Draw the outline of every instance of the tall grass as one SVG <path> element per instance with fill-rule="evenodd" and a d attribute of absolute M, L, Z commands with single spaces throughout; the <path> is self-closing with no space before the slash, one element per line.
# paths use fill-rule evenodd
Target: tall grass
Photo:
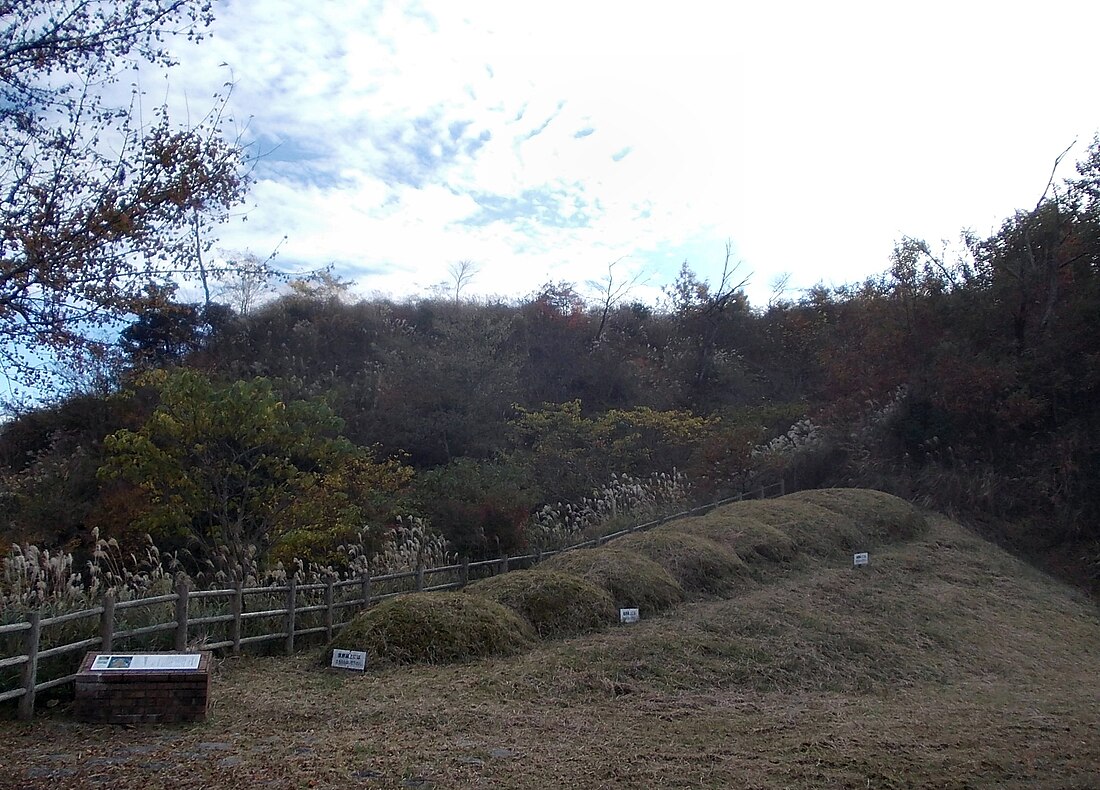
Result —
<path fill-rule="evenodd" d="M 270 588 L 271 592 L 252 592 L 245 597 L 246 612 L 278 610 L 287 606 L 286 584 L 292 580 L 305 588 L 298 591 L 295 609 L 325 604 L 327 582 L 377 575 L 397 574 L 421 567 L 440 567 L 454 558 L 446 552 L 446 542 L 421 519 L 404 518 L 390 531 L 377 554 L 368 549 L 370 535 L 366 529 L 353 541 L 338 548 L 339 566 L 309 566 L 297 560 L 288 567 L 278 564 L 262 570 L 253 553 L 234 564 L 228 562 L 228 553 L 198 562 L 184 554 L 162 552 L 148 535 L 142 552 L 123 552 L 117 542 L 93 532 L 95 542 L 90 558 L 82 569 L 72 552 L 47 550 L 33 545 L 12 545 L 0 562 L 0 624 L 22 622 L 31 609 L 47 618 L 96 608 L 109 590 L 118 604 L 172 593 L 186 562 L 194 575 L 181 577 L 190 589 Z M 115 633 L 172 622 L 176 616 L 172 601 L 115 609 Z M 39 650 L 83 641 L 99 634 L 100 617 L 92 615 L 65 623 L 43 627 Z M 175 646 L 172 630 L 132 637 L 115 637 L 114 649 L 164 650 Z M 229 595 L 212 597 L 188 597 L 188 620 L 230 614 Z M 204 623 L 189 628 L 189 646 L 195 648 L 229 639 L 229 623 Z M 80 659 L 78 652 L 44 659 L 39 665 L 38 682 L 73 673 Z M 242 621 L 242 638 L 282 632 L 281 615 Z M 0 635 L 0 657 L 24 653 L 22 633 Z M 374 587 L 374 596 L 413 590 L 415 580 L 394 579 Z M 297 613 L 296 629 L 324 626 L 323 611 Z M 20 667 L 0 671 L 0 691 L 16 687 L 19 681 Z M 333 601 L 337 604 L 361 598 L 358 586 L 340 588 Z M 280 647 L 278 639 L 263 644 L 270 650 Z"/>
<path fill-rule="evenodd" d="M 325 604 L 326 583 L 367 577 L 410 575 L 376 582 L 371 589 L 374 597 L 414 591 L 417 582 L 410 574 L 420 568 L 444 568 L 456 563 L 445 540 L 422 518 L 403 517 L 387 533 L 379 549 L 375 533 L 365 528 L 351 541 L 337 548 L 333 565 L 308 565 L 300 561 L 263 567 L 254 553 L 237 554 L 238 560 L 230 562 L 228 552 L 199 560 L 184 552 L 162 552 L 148 535 L 140 552 L 124 552 L 116 541 L 93 534 L 95 542 L 91 557 L 82 568 L 72 553 L 14 544 L 3 558 L 3 574 L 0 578 L 0 623 L 21 622 L 29 609 L 48 617 L 96 608 L 109 590 L 117 603 L 170 594 L 181 577 L 191 590 L 270 588 L 270 592 L 252 592 L 245 597 L 246 612 L 277 610 L 286 607 L 286 584 L 293 579 L 299 587 L 295 609 Z M 528 543 L 532 549 L 559 548 L 677 511 L 688 501 L 690 489 L 683 474 L 673 473 L 642 478 L 620 475 L 579 503 L 550 506 L 535 513 L 528 526 Z M 115 633 L 174 621 L 174 604 L 170 602 L 116 609 Z M 40 649 L 78 642 L 98 635 L 99 618 L 95 615 L 43 629 Z M 229 614 L 230 596 L 189 597 L 189 620 Z M 171 649 L 175 635 L 169 630 L 150 635 L 115 638 L 114 649 Z M 193 648 L 230 639 L 227 622 L 191 625 L 188 636 Z M 79 655 L 52 658 L 40 666 L 39 681 L 72 673 Z M 242 637 L 279 633 L 284 628 L 267 617 L 243 621 Z M 24 651 L 20 633 L 0 636 L 0 656 L 18 655 Z M 324 625 L 322 610 L 296 615 L 296 630 Z M 339 587 L 336 604 L 358 600 L 362 593 L 357 586 Z M 13 688 L 18 682 L 19 667 L 0 674 L 0 689 Z M 458 579 L 444 573 L 428 582 L 428 586 Z M 271 649 L 280 649 L 279 640 L 263 643 Z"/>
<path fill-rule="evenodd" d="M 560 503 L 544 506 L 533 515 L 527 525 L 527 542 L 532 548 L 546 550 L 556 549 L 621 530 L 639 523 L 673 513 L 689 502 L 691 490 L 685 475 L 675 470 L 672 474 L 656 473 L 647 478 L 613 474 L 609 482 L 578 503 Z"/>

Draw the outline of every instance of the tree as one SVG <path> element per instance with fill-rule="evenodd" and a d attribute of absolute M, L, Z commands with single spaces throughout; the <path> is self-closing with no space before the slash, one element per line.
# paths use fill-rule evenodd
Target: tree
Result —
<path fill-rule="evenodd" d="M 87 533 L 84 528 L 99 492 L 96 472 L 103 459 L 102 439 L 108 433 L 121 427 L 126 422 L 118 403 L 98 396 L 88 395 L 69 399 L 50 407 L 27 413 L 4 424 L 0 437 L 0 538 L 8 542 L 28 542 L 51 546 L 76 546 Z"/>
<path fill-rule="evenodd" d="M 645 407 L 621 410 L 613 409 L 597 415 L 585 416 L 579 399 L 559 404 L 545 403 L 536 411 L 517 407 L 517 415 L 510 425 L 516 458 L 526 466 L 531 479 L 549 501 L 576 501 L 610 480 L 613 474 L 648 475 L 654 472 L 668 472 L 690 466 L 695 450 L 714 434 L 719 424 L 715 419 L 699 417 L 687 411 L 658 411 Z"/>
<path fill-rule="evenodd" d="M 450 548 L 465 556 L 499 556 L 522 547 L 523 529 L 532 511 L 538 503 L 538 492 L 534 489 L 521 466 L 502 457 L 491 461 L 478 461 L 464 457 L 417 475 L 416 498 L 419 509 L 446 538 Z"/>
<path fill-rule="evenodd" d="M 407 322 L 395 325 L 404 330 L 390 333 L 385 342 L 389 347 L 382 359 L 382 372 L 378 379 L 376 400 L 364 428 L 372 439 L 392 451 L 405 450 L 417 466 L 431 466 L 446 463 L 462 456 L 489 458 L 500 445 L 500 436 L 519 390 L 518 355 L 510 346 L 513 321 L 506 311 L 486 306 L 420 301 L 411 309 Z"/>
<path fill-rule="evenodd" d="M 233 309 L 238 315 L 245 316 L 252 312 L 267 297 L 276 292 L 275 282 L 288 279 L 272 268 L 270 262 L 271 258 L 264 260 L 252 252 L 222 252 L 226 260 L 217 291 L 219 299 Z"/>
<path fill-rule="evenodd" d="M 462 260 L 448 265 L 447 270 L 453 287 L 454 299 L 455 303 L 459 302 L 462 290 L 473 281 L 481 268 L 471 260 Z"/>
<path fill-rule="evenodd" d="M 143 63 L 164 69 L 174 63 L 163 42 L 176 35 L 197 41 L 211 20 L 210 3 L 199 0 L 32 0 L 0 6 L 0 237 L 0 363 L 9 377 L 30 384 L 44 376 L 38 355 L 46 351 L 76 360 L 84 352 L 103 347 L 106 326 L 148 304 L 148 283 L 165 284 L 177 276 L 195 273 L 201 262 L 203 227 L 225 218 L 230 207 L 240 200 L 246 185 L 242 148 L 222 136 L 224 102 L 218 102 L 211 114 L 195 127 L 176 128 L 162 106 L 148 125 L 128 107 L 117 107 L 107 98 L 124 70 Z"/>
<path fill-rule="evenodd" d="M 614 267 L 623 260 L 621 258 L 608 264 L 606 277 L 598 281 L 594 280 L 588 281 L 587 285 L 598 293 L 599 303 L 600 320 L 593 340 L 593 344 L 599 344 L 602 338 L 610 316 L 615 307 L 627 297 L 632 289 L 640 283 L 643 272 L 639 271 L 633 277 L 616 281 Z"/>
<path fill-rule="evenodd" d="M 173 301 L 175 287 L 160 288 L 149 286 L 150 302 L 133 323 L 123 329 L 119 336 L 119 345 L 130 365 L 137 369 L 141 369 L 178 364 L 201 346 L 207 331 L 202 309 L 197 305 Z"/>
<path fill-rule="evenodd" d="M 106 438 L 107 459 L 99 473 L 103 480 L 123 480 L 135 486 L 143 508 L 138 522 L 154 536 L 186 546 L 199 558 L 234 569 L 248 567 L 253 557 L 286 556 L 285 546 L 293 546 L 295 554 L 318 557 L 363 526 L 372 508 L 381 509 L 383 500 L 406 483 L 412 472 L 397 462 L 375 462 L 370 453 L 338 435 L 342 423 L 323 402 L 282 400 L 270 380 L 260 378 L 220 385 L 191 370 L 149 372 L 139 383 L 155 390 L 160 403 L 139 430 L 120 430 Z"/>
<path fill-rule="evenodd" d="M 748 315 L 748 302 L 743 290 L 749 279 L 735 277 L 741 264 L 731 261 L 732 245 L 727 241 L 722 272 L 716 286 L 699 280 L 685 261 L 676 280 L 666 291 L 680 332 L 690 351 L 690 369 L 686 371 L 695 407 L 705 408 L 714 405 L 714 390 L 721 388 L 716 380 L 716 361 L 720 336 L 732 316 Z"/>

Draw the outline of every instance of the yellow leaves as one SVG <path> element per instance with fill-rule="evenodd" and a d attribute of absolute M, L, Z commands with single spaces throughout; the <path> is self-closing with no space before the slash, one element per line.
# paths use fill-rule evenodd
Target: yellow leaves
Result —
<path fill-rule="evenodd" d="M 699 417 L 688 411 L 658 411 L 648 407 L 639 407 L 626 410 L 614 409 L 590 418 L 583 416 L 579 399 L 559 404 L 545 404 L 541 410 L 532 411 L 517 407 L 518 417 L 514 424 L 522 437 L 537 444 L 574 445 L 578 447 L 595 447 L 628 446 L 641 440 L 664 442 L 696 442 L 711 432 L 720 424 L 718 418 Z"/>
<path fill-rule="evenodd" d="M 168 529 L 182 529 L 201 554 L 227 549 L 238 557 L 255 550 L 261 557 L 292 533 L 300 545 L 322 546 L 362 524 L 368 503 L 392 495 L 411 480 L 412 470 L 395 461 L 376 462 L 369 451 L 331 434 L 340 422 L 324 403 L 280 400 L 271 382 L 263 378 L 220 384 L 191 370 L 155 371 L 140 377 L 139 385 L 156 389 L 161 403 L 138 431 L 120 431 L 107 438 L 108 461 L 99 472 L 105 478 L 123 478 L 138 486 L 147 503 L 141 523 L 155 533 Z"/>

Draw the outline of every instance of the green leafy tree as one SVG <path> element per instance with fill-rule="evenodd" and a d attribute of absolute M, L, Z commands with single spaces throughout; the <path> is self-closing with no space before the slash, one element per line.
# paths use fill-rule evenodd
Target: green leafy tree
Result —
<path fill-rule="evenodd" d="M 525 463 L 532 479 L 549 501 L 576 501 L 610 480 L 613 474 L 648 475 L 654 472 L 667 472 L 692 466 L 697 451 L 718 428 L 719 420 L 702 418 L 686 411 L 658 411 L 645 407 L 621 410 L 615 409 L 594 416 L 584 416 L 580 400 L 557 404 L 545 404 L 538 410 L 517 409 L 518 415 L 511 425 L 519 460 Z"/>
<path fill-rule="evenodd" d="M 254 558 L 289 559 L 288 553 L 316 559 L 364 525 L 370 514 L 383 508 L 385 499 L 407 483 L 412 472 L 395 461 L 375 462 L 370 453 L 338 435 L 342 423 L 323 402 L 282 400 L 270 381 L 262 378 L 220 385 L 191 370 L 170 372 L 156 371 L 145 375 L 140 382 L 158 393 L 159 404 L 139 430 L 121 430 L 106 438 L 107 460 L 99 472 L 104 479 L 122 479 L 136 486 L 143 506 L 139 521 L 150 533 L 188 546 L 200 559 L 225 563 L 227 569 L 245 567 Z"/>
<path fill-rule="evenodd" d="M 490 462 L 483 462 L 463 458 L 418 475 L 415 496 L 420 511 L 428 517 L 434 528 L 442 532 L 452 549 L 465 556 L 499 556 L 503 553 L 515 551 L 523 547 L 523 528 L 531 512 L 538 503 L 538 492 L 534 490 L 521 466 L 503 458 Z"/>

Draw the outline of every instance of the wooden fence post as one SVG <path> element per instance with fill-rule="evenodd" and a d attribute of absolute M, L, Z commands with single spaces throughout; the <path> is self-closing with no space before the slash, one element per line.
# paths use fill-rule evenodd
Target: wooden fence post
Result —
<path fill-rule="evenodd" d="M 509 572 L 509 558 L 506 553 L 500 560 L 500 568 L 499 573 L 503 574 Z"/>
<path fill-rule="evenodd" d="M 783 496 L 786 494 L 785 479 L 780 477 L 779 484 L 779 496 Z"/>
<path fill-rule="evenodd" d="M 415 584 L 415 590 L 418 592 L 423 591 L 424 587 L 424 580 L 425 570 L 423 564 L 418 564 L 416 571 Z"/>
<path fill-rule="evenodd" d="M 541 548 L 536 549 L 535 563 L 536 565 L 541 564 L 542 560 L 542 554 L 543 552 Z"/>
<path fill-rule="evenodd" d="M 235 583 L 235 588 L 233 593 L 230 598 L 230 612 L 233 618 L 230 622 L 229 626 L 230 630 L 229 636 L 232 641 L 232 651 L 233 655 L 239 655 L 241 648 L 242 613 L 244 608 L 243 595 L 243 585 L 242 581 L 238 579 Z"/>
<path fill-rule="evenodd" d="M 285 621 L 286 629 L 286 651 L 287 655 L 293 655 L 295 644 L 296 612 L 296 580 L 292 577 L 289 581 L 287 592 L 286 605 L 287 612 Z"/>
<path fill-rule="evenodd" d="M 460 571 L 460 587 L 464 587 L 468 584 L 469 578 L 469 558 L 464 556 Z"/>
<path fill-rule="evenodd" d="M 187 576 L 181 572 L 176 578 L 175 590 L 177 597 L 175 604 L 176 629 L 175 634 L 175 651 L 186 651 L 188 638 L 188 597 L 189 589 Z"/>
<path fill-rule="evenodd" d="M 108 652 L 112 651 L 115 613 L 115 596 L 114 591 L 109 589 L 104 594 L 102 598 L 102 606 L 103 610 L 100 620 L 100 637 L 101 641 L 100 648 L 103 652 Z"/>
<path fill-rule="evenodd" d="M 24 640 L 24 652 L 27 657 L 27 662 L 23 664 L 21 678 L 25 694 L 19 698 L 18 714 L 21 721 L 28 722 L 32 720 L 34 711 L 36 691 L 38 658 L 41 630 L 40 613 L 36 610 L 29 613 L 28 621 L 31 627 L 26 633 Z"/>
<path fill-rule="evenodd" d="M 371 578 L 368 571 L 363 571 L 361 575 L 361 593 L 363 606 L 366 608 L 370 606 L 371 590 Z"/>
<path fill-rule="evenodd" d="M 333 637 L 334 587 L 334 581 L 330 578 L 327 582 L 325 590 L 325 602 L 324 623 L 326 638 L 326 642 L 331 642 Z"/>

